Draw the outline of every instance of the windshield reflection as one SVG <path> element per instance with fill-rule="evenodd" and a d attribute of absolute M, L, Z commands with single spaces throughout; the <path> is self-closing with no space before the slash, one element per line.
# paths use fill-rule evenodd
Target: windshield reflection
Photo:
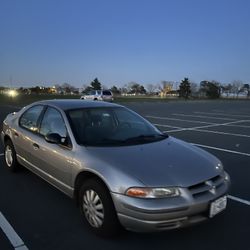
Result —
<path fill-rule="evenodd" d="M 167 135 L 162 134 L 157 128 L 141 117 L 128 109 L 121 107 L 111 107 L 107 108 L 87 108 L 71 110 L 67 112 L 68 117 L 77 143 L 81 145 L 92 146 L 116 146 L 140 144 L 153 142 L 165 139 Z"/>

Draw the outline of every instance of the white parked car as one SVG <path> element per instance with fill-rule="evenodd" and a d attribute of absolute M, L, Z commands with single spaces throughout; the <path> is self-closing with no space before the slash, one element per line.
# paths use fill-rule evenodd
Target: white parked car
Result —
<path fill-rule="evenodd" d="M 85 95 L 81 96 L 81 99 L 87 100 L 91 100 L 98 101 L 96 100 L 103 101 L 110 101 L 112 102 L 114 98 L 113 99 L 113 95 L 111 91 L 107 90 L 93 90 L 91 91 Z"/>

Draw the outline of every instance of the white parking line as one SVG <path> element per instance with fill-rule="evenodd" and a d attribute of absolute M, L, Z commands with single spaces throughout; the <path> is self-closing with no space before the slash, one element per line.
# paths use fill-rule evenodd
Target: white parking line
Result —
<path fill-rule="evenodd" d="M 177 116 L 191 117 L 204 118 L 211 119 L 226 120 L 230 120 L 228 121 L 233 120 L 237 120 L 233 118 L 224 118 L 214 117 L 206 116 L 192 115 L 183 114 L 173 113 L 175 114 L 171 114 Z"/>
<path fill-rule="evenodd" d="M 250 201 L 245 200 L 234 196 L 228 195 L 228 198 L 235 201 L 245 204 L 250 206 Z"/>
<path fill-rule="evenodd" d="M 144 117 L 155 119 L 165 120 L 182 121 L 191 123 L 208 124 L 220 126 L 226 126 L 235 127 L 246 128 L 250 128 L 250 126 L 245 125 L 229 124 L 224 124 L 208 122 L 192 120 L 182 119 L 166 117 L 161 117 L 148 115 Z M 242 121 L 237 121 L 234 123 L 243 122 L 250 122 L 250 120 L 246 120 Z"/>
<path fill-rule="evenodd" d="M 217 134 L 226 135 L 241 137 L 250 138 L 250 135 L 240 134 L 230 133 L 218 131 L 207 130 L 201 129 L 193 129 L 193 131 L 204 132 Z"/>
<path fill-rule="evenodd" d="M 167 130 L 163 131 L 163 133 L 167 133 L 176 132 L 186 131 L 189 129 L 186 128 L 182 128 L 184 129 L 179 129 Z"/>
<path fill-rule="evenodd" d="M 226 126 L 232 127 L 245 128 L 250 128 L 250 126 L 244 125 L 237 125 L 231 124 L 233 125 L 230 124 L 228 125 L 223 125 Z M 249 122 L 249 121 L 248 120 L 248 122 Z"/>
<path fill-rule="evenodd" d="M 205 132 L 219 134 L 235 136 L 242 137 L 250 137 L 249 135 L 239 134 L 231 133 L 221 132 L 219 131 L 203 130 L 203 128 L 209 128 L 218 126 L 222 126 L 231 125 L 236 123 L 248 121 L 249 120 L 237 120 L 239 121 L 234 121 L 226 123 L 220 124 L 215 124 L 203 126 L 195 127 L 183 128 L 171 130 L 162 131 L 165 133 L 175 132 L 188 131 L 194 131 Z"/>
<path fill-rule="evenodd" d="M 215 115 L 228 116 L 237 117 L 241 117 L 250 118 L 250 115 L 243 115 L 237 114 L 239 115 L 233 114 L 219 113 L 214 113 L 204 112 L 200 112 L 196 111 L 198 112 L 193 112 L 197 114 L 202 114 Z"/>
<path fill-rule="evenodd" d="M 18 235 L 10 224 L 1 212 L 0 213 L 0 227 L 7 237 L 11 243 L 14 248 L 14 249 L 19 250 L 28 250 L 28 249 L 21 238 Z"/>
<path fill-rule="evenodd" d="M 223 110 L 214 109 L 214 110 L 211 111 L 220 112 L 226 112 Z"/>
<path fill-rule="evenodd" d="M 7 105 L 2 105 L 5 107 L 19 109 L 23 108 L 20 106 Z"/>
<path fill-rule="evenodd" d="M 146 116 L 147 118 L 160 119 L 166 120 L 181 121 L 193 123 L 208 124 L 218 124 L 216 123 L 209 122 L 197 121 L 182 119 L 175 118 L 165 117 L 161 117 L 148 115 Z"/>
<path fill-rule="evenodd" d="M 163 127 L 167 127 L 179 129 L 183 129 L 181 127 L 171 126 L 163 124 L 158 124 L 154 123 L 153 125 Z"/>
<path fill-rule="evenodd" d="M 245 156 L 250 157 L 250 154 L 248 153 L 241 152 L 237 151 L 230 150 L 222 148 L 219 148 L 211 146 L 194 143 L 190 143 L 193 145 L 200 147 L 207 148 L 219 151 L 221 151 L 229 153 L 237 154 Z"/>

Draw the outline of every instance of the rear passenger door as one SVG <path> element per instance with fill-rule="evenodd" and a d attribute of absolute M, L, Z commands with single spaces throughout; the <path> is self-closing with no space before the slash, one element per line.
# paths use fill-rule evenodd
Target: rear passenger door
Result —
<path fill-rule="evenodd" d="M 18 158 L 22 163 L 23 164 L 28 167 L 32 164 L 34 163 L 33 160 L 34 142 L 34 138 L 38 138 L 38 129 L 40 120 L 45 107 L 44 105 L 35 105 L 25 111 L 21 116 L 19 120 L 19 126 L 18 131 L 16 131 L 15 130 L 13 139 Z"/>

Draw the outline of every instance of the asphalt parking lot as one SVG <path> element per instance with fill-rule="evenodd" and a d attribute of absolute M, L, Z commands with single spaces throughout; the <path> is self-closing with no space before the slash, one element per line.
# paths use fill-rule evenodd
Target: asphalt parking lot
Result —
<path fill-rule="evenodd" d="M 207 222 L 193 227 L 159 233 L 147 234 L 141 234 L 129 232 L 124 232 L 118 239 L 106 239 L 98 238 L 87 230 L 81 222 L 79 212 L 73 201 L 56 189 L 27 170 L 23 170 L 14 174 L 9 173 L 4 167 L 2 143 L 0 147 L 0 212 L 12 227 L 14 232 L 19 236 L 21 241 L 17 242 L 8 239 L 3 231 L 4 223 L 0 220 L 0 249 L 54 249 L 138 249 L 210 249 L 249 249 L 250 213 L 250 101 L 201 101 L 156 103 L 128 103 L 128 107 L 136 111 L 152 122 L 159 128 L 170 135 L 194 144 L 210 152 L 218 157 L 231 177 L 232 185 L 229 195 L 227 210 Z M 0 123 L 7 114 L 18 109 L 17 107 L 5 106 L 0 106 Z"/>

